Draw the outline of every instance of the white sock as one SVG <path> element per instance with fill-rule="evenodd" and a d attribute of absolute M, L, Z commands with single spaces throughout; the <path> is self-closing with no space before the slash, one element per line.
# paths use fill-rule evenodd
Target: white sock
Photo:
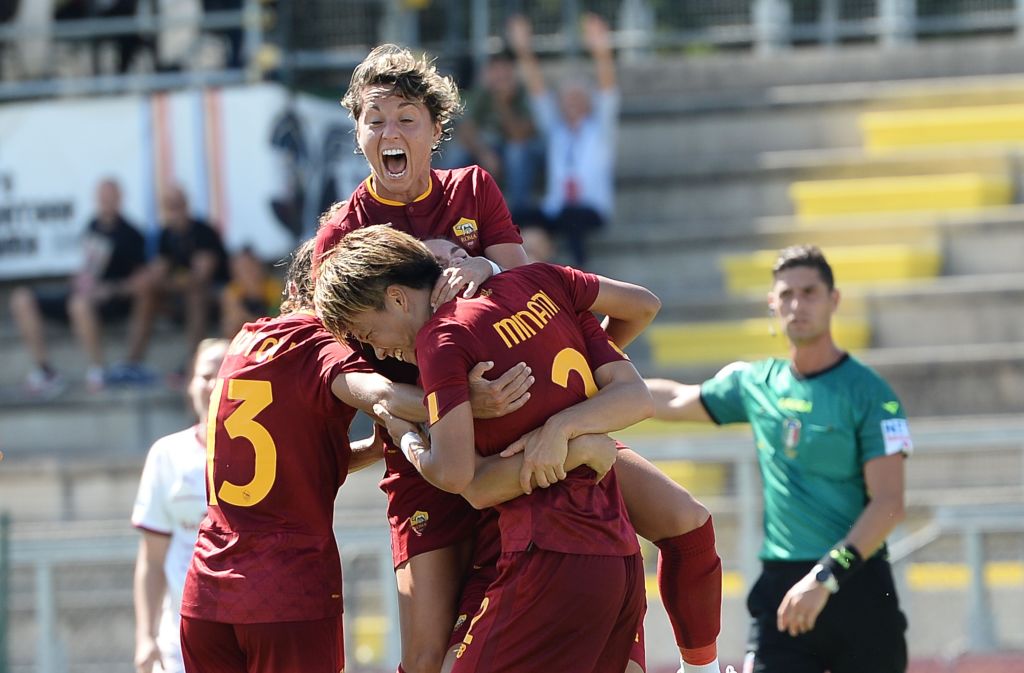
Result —
<path fill-rule="evenodd" d="M 689 664 L 681 660 L 681 667 L 679 673 L 721 673 L 720 666 L 718 659 L 716 657 L 712 662 L 702 665 Z"/>

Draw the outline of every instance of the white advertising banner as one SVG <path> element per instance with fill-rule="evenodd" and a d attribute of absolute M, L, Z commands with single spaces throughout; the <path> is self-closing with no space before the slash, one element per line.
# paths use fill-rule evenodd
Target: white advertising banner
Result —
<path fill-rule="evenodd" d="M 161 196 L 172 183 L 184 187 L 193 215 L 209 219 L 222 234 L 230 252 L 247 246 L 269 262 L 287 254 L 299 239 L 314 233 L 317 216 L 332 202 L 348 195 L 368 172 L 363 158 L 354 155 L 351 121 L 337 102 L 291 93 L 274 84 L 176 92 L 164 94 L 0 105 L 0 280 L 67 275 L 81 265 L 80 236 L 95 208 L 95 186 L 109 176 L 121 183 L 124 215 L 154 242 L 159 229 Z"/>

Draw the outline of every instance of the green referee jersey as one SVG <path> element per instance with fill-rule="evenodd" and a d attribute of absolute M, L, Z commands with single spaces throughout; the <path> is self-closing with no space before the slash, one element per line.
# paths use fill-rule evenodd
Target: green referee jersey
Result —
<path fill-rule="evenodd" d="M 833 367 L 805 378 L 792 371 L 789 360 L 769 359 L 751 363 L 735 362 L 701 385 L 701 401 L 716 424 L 750 422 L 755 439 L 764 492 L 764 540 L 759 556 L 764 560 L 816 560 L 846 535 L 868 502 L 862 466 L 875 457 L 912 452 L 912 443 L 902 405 L 889 386 L 876 372 L 847 354 Z"/>

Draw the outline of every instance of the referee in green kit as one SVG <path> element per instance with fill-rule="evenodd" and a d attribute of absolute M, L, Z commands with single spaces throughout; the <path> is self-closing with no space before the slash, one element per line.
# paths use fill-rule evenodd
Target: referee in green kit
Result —
<path fill-rule="evenodd" d="M 790 345 L 790 358 L 733 363 L 699 386 L 664 380 L 647 380 L 655 401 L 657 419 L 687 421 L 712 421 L 718 424 L 749 422 L 754 434 L 764 493 L 762 572 L 747 599 L 752 622 L 744 673 L 903 673 L 907 668 L 906 619 L 900 609 L 885 546 L 886 537 L 904 516 L 904 458 L 912 452 L 912 443 L 903 407 L 887 383 L 874 371 L 839 348 L 832 339 L 830 324 L 840 299 L 830 266 L 817 246 L 794 246 L 781 251 L 773 269 L 774 282 L 768 297 L 770 313 L 781 321 Z"/>

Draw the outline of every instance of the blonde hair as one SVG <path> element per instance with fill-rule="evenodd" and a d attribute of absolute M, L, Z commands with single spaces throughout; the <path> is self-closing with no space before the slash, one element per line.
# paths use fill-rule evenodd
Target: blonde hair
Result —
<path fill-rule="evenodd" d="M 293 251 L 286 274 L 283 298 L 280 308 L 280 314 L 284 315 L 305 309 L 313 308 L 313 295 L 312 258 L 314 253 L 316 241 L 315 237 L 303 242 Z"/>
<path fill-rule="evenodd" d="M 391 87 L 395 93 L 408 100 L 422 102 L 428 110 L 433 121 L 441 125 L 442 133 L 439 142 L 449 139 L 451 135 L 451 122 L 461 113 L 463 108 L 457 85 L 451 77 L 441 75 L 434 64 L 424 55 L 417 58 L 408 49 L 392 44 L 386 44 L 375 47 L 354 70 L 349 87 L 341 101 L 341 105 L 347 109 L 353 119 L 358 120 L 363 110 L 363 95 L 367 88 L 379 86 Z"/>
<path fill-rule="evenodd" d="M 416 289 L 432 288 L 441 273 L 441 266 L 422 242 L 387 225 L 374 225 L 348 233 L 321 261 L 314 293 L 314 302 L 318 315 L 326 328 L 337 337 L 346 335 L 353 320 L 360 313 L 383 308 L 386 291 L 390 285 L 400 285 Z"/>
<path fill-rule="evenodd" d="M 219 338 L 206 338 L 200 341 L 197 346 L 194 354 L 190 373 L 190 377 L 194 377 L 197 365 L 201 357 L 209 350 L 215 348 L 221 348 L 226 351 L 230 344 L 229 339 Z"/>

